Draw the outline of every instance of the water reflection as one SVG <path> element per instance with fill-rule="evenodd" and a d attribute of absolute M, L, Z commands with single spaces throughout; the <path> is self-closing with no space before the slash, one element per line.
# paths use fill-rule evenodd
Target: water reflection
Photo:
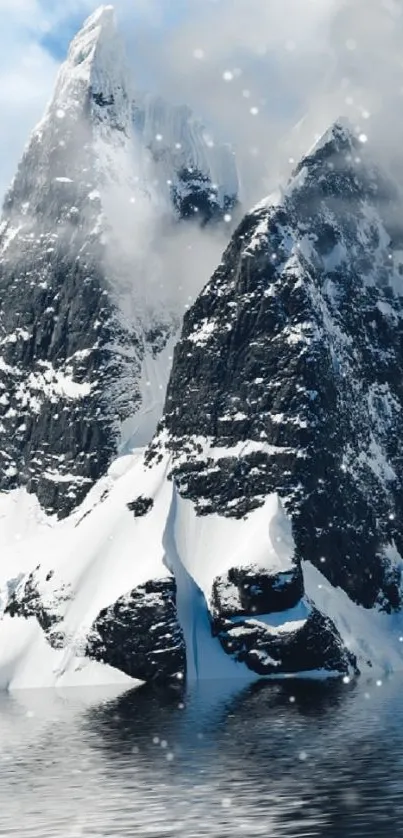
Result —
<path fill-rule="evenodd" d="M 238 693 L 234 685 L 211 683 L 184 693 L 180 688 L 161 691 L 147 686 L 118 696 L 47 693 L 0 699 L 0 835 L 36 838 L 86 836 L 109 838 L 124 836 L 187 836 L 248 837 L 341 836 L 403 836 L 402 768 L 403 752 L 403 708 L 400 700 L 402 680 L 392 679 L 384 684 L 299 682 L 259 683 Z"/>

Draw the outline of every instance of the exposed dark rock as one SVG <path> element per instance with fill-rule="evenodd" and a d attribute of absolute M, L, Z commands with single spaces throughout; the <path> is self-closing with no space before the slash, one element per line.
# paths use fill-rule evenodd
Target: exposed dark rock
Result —
<path fill-rule="evenodd" d="M 127 504 L 128 509 L 134 513 L 134 517 L 143 517 L 153 508 L 154 502 L 152 498 L 146 498 L 140 495 L 137 499 Z"/>
<path fill-rule="evenodd" d="M 92 628 L 88 641 L 86 653 L 89 657 L 117 668 L 131 677 L 146 681 L 167 679 L 172 677 L 183 678 L 186 670 L 186 656 L 184 638 L 177 619 L 176 606 L 176 585 L 173 578 L 151 580 L 120 599 L 110 607 L 101 611 Z"/>
<path fill-rule="evenodd" d="M 111 93 L 107 98 L 102 92 L 96 92 L 92 93 L 92 97 L 96 104 L 101 107 L 106 107 L 114 105 L 114 97 Z"/>
<path fill-rule="evenodd" d="M 62 614 L 60 607 L 71 599 L 71 593 L 65 589 L 53 594 L 53 598 L 45 603 L 38 588 L 35 570 L 11 592 L 5 611 L 5 614 L 11 617 L 21 617 L 27 619 L 31 617 L 35 617 L 45 634 L 49 643 L 53 646 L 53 639 L 60 644 L 61 633 L 55 629 L 62 620 Z"/>
<path fill-rule="evenodd" d="M 250 566 L 232 568 L 223 576 L 217 577 L 214 581 L 212 591 L 211 610 L 213 615 L 222 618 L 227 618 L 239 615 L 264 614 L 279 612 L 295 607 L 300 600 L 304 591 L 302 574 L 300 566 L 283 573 L 272 573 L 266 572 L 262 569 Z"/>
<path fill-rule="evenodd" d="M 225 651 L 239 662 L 243 662 L 253 671 L 263 676 L 290 673 L 311 672 L 321 670 L 342 674 L 358 669 L 353 655 L 346 650 L 339 634 L 331 621 L 313 608 L 301 623 L 300 627 L 288 630 L 275 628 L 265 623 L 264 617 L 245 619 L 234 622 L 227 620 L 214 620 L 214 631 L 218 636 Z"/>
<path fill-rule="evenodd" d="M 208 177 L 195 168 L 181 168 L 179 172 L 176 185 L 172 187 L 172 195 L 173 203 L 180 218 L 185 219 L 196 219 L 203 226 L 209 223 L 220 221 L 225 216 L 232 220 L 232 213 L 236 216 L 239 212 L 239 208 L 237 195 L 226 196 L 223 202 L 219 201 L 216 189 L 214 190 Z"/>

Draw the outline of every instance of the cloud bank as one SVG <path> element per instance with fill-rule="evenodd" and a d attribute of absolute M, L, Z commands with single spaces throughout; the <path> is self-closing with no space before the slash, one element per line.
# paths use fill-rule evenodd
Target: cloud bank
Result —
<path fill-rule="evenodd" d="M 205 119 L 218 139 L 232 142 L 237 150 L 247 203 L 263 197 L 292 167 L 294 159 L 307 149 L 334 118 L 344 113 L 388 156 L 398 153 L 403 109 L 403 56 L 401 49 L 403 30 L 403 0 L 185 0 L 114 0 L 139 86 L 158 90 L 177 102 L 187 102 Z M 3 120 L 0 131 L 0 193 L 10 178 L 30 129 L 41 114 L 52 89 L 58 62 L 44 45 L 46 32 L 62 41 L 72 20 L 79 22 L 98 5 L 90 0 L 67 0 L 62 5 L 56 0 L 0 0 L 2 23 L 0 39 L 0 105 Z"/>

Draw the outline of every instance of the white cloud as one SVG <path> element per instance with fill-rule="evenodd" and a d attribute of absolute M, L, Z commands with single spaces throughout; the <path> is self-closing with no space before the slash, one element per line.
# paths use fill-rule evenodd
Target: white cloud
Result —
<path fill-rule="evenodd" d="M 114 0 L 139 85 L 148 85 L 177 101 L 187 102 L 211 124 L 217 137 L 233 141 L 241 161 L 243 178 L 250 199 L 261 198 L 290 167 L 289 158 L 296 158 L 340 112 L 350 116 L 371 143 L 377 135 L 385 145 L 397 145 L 402 119 L 403 61 L 400 48 L 403 31 L 403 0 L 188 0 L 180 3 L 182 14 L 177 14 L 176 0 L 168 5 L 166 0 Z M 45 13 L 38 0 L 0 0 L 2 23 L 0 35 L 0 105 L 2 116 L 0 135 L 0 190 L 11 174 L 31 126 L 41 114 L 51 90 L 57 63 L 37 44 L 44 30 L 57 31 L 73 16 L 89 14 L 98 4 L 92 0 L 54 0 Z M 388 117 L 376 122 L 367 116 L 384 113 L 385 103 L 393 101 Z"/>
<path fill-rule="evenodd" d="M 45 19 L 36 0 L 0 0 L 0 11 L 2 18 L 0 37 L 0 111 L 1 115 L 0 146 L 0 195 L 4 193 L 13 175 L 30 131 L 35 123 L 40 117 L 53 85 L 57 67 L 56 63 L 46 51 L 39 46 L 38 39 L 43 30 Z"/>
<path fill-rule="evenodd" d="M 249 199 L 260 199 L 290 168 L 289 158 L 297 159 L 329 124 L 341 114 L 348 116 L 376 149 L 388 154 L 400 150 L 403 127 L 403 61 L 401 47 L 403 32 L 403 0 L 189 0 L 187 17 L 152 51 L 146 38 L 138 41 L 134 32 L 136 63 L 150 66 L 150 56 L 155 58 L 153 77 L 169 96 L 187 101 L 214 123 L 216 133 L 235 142 Z M 203 60 L 195 58 L 203 51 Z"/>

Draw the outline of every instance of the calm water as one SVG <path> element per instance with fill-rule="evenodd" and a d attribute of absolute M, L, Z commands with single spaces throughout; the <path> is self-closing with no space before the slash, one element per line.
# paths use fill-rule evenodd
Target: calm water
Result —
<path fill-rule="evenodd" d="M 115 697 L 107 693 L 72 691 L 57 696 L 48 691 L 0 697 L 0 835 L 26 838 L 99 838 L 185 836 L 232 838 L 332 836 L 403 836 L 403 679 L 393 678 L 379 686 L 365 681 L 349 685 L 304 683 L 262 684 L 233 695 L 217 685 L 182 696 L 176 691 L 161 693 L 146 688 Z"/>

